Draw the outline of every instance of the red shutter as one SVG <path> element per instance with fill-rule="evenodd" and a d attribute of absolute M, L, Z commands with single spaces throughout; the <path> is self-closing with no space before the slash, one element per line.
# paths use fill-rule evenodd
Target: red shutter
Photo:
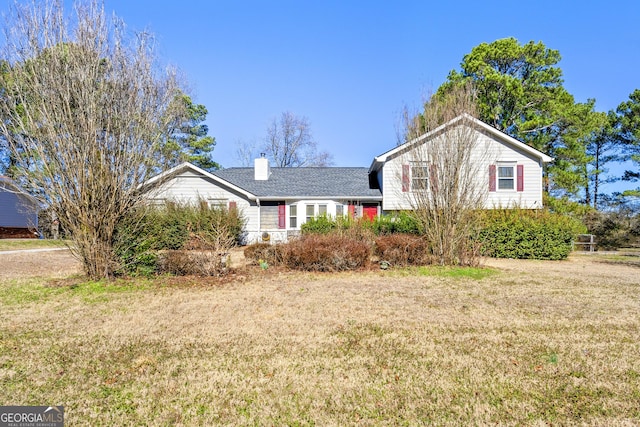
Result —
<path fill-rule="evenodd" d="M 235 201 L 230 201 L 228 207 L 229 211 L 233 211 L 237 209 L 237 202 Z"/>
<path fill-rule="evenodd" d="M 278 229 L 282 229 L 286 228 L 286 205 L 282 204 L 281 204 L 279 205 L 278 206 Z"/>
<path fill-rule="evenodd" d="M 491 192 L 495 192 L 496 190 L 496 166 L 494 165 L 489 165 L 489 191 Z"/>
<path fill-rule="evenodd" d="M 524 191 L 524 180 L 523 165 L 517 165 L 517 191 L 520 192 Z"/>
<path fill-rule="evenodd" d="M 408 192 L 410 189 L 410 165 L 406 164 L 405 164 L 403 165 L 402 166 L 402 192 Z"/>
<path fill-rule="evenodd" d="M 348 211 L 350 219 L 355 217 L 355 205 L 351 204 L 348 207 Z"/>
<path fill-rule="evenodd" d="M 437 168 L 436 164 L 430 164 L 429 169 L 429 182 L 431 186 L 431 190 L 433 193 L 437 193 L 438 189 L 438 185 Z"/>

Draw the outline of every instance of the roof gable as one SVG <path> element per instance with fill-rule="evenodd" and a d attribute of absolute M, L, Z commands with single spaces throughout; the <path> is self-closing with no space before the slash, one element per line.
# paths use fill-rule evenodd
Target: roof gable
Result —
<path fill-rule="evenodd" d="M 424 142 L 434 137 L 443 132 L 448 128 L 458 125 L 472 126 L 500 140 L 516 149 L 520 150 L 534 157 L 539 159 L 544 163 L 553 162 L 552 158 L 532 147 L 490 126 L 466 113 L 465 113 L 444 124 L 412 140 L 398 146 L 380 155 L 375 157 L 369 169 L 370 172 L 377 170 L 389 159 L 394 157 L 399 154 L 408 150 L 420 143 Z"/>
<path fill-rule="evenodd" d="M 196 166 L 188 162 L 178 165 L 151 178 L 141 185 L 141 188 L 146 189 L 152 186 L 161 184 L 185 172 L 190 172 L 212 180 L 216 183 L 227 187 L 242 194 L 250 199 L 255 200 L 256 195 L 222 178 Z"/>

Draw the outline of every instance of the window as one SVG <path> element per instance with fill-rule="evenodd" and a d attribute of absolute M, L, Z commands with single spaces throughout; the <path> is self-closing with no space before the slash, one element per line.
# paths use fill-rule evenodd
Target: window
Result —
<path fill-rule="evenodd" d="M 327 205 L 325 204 L 320 204 L 322 205 L 318 205 L 318 216 L 322 216 L 322 215 L 326 216 L 327 212 Z"/>
<path fill-rule="evenodd" d="M 340 204 L 336 204 L 336 217 L 340 217 L 344 216 L 344 205 Z"/>
<path fill-rule="evenodd" d="M 285 206 L 283 202 L 278 202 L 264 201 L 260 207 L 260 223 L 261 229 L 282 229 L 286 228 Z"/>
<path fill-rule="evenodd" d="M 411 190 L 414 191 L 426 190 L 428 188 L 429 170 L 429 166 L 427 162 L 411 162 Z"/>
<path fill-rule="evenodd" d="M 497 180 L 498 178 L 498 184 L 497 186 L 498 190 L 515 190 L 515 182 L 514 165 L 499 164 L 497 170 L 498 168 Z"/>
<path fill-rule="evenodd" d="M 297 205 L 290 205 L 289 208 L 289 217 L 290 223 L 289 227 L 292 228 L 297 228 Z"/>
<path fill-rule="evenodd" d="M 208 204 L 210 208 L 217 209 L 227 208 L 228 200 L 226 199 L 208 199 Z"/>
<path fill-rule="evenodd" d="M 306 222 L 308 222 L 314 217 L 315 211 L 315 206 L 313 205 L 306 205 Z"/>

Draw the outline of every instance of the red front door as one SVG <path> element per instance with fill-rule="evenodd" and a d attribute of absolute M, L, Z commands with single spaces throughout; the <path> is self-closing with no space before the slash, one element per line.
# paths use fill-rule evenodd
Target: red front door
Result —
<path fill-rule="evenodd" d="M 376 205 L 370 205 L 364 204 L 363 207 L 363 217 L 369 220 L 369 221 L 373 221 L 374 219 L 377 215 L 378 210 L 378 206 Z"/>

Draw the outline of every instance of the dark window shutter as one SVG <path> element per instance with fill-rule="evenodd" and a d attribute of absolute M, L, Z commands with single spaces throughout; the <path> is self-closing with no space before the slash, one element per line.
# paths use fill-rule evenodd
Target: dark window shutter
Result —
<path fill-rule="evenodd" d="M 517 165 L 517 191 L 520 192 L 524 191 L 524 178 L 523 165 Z"/>
<path fill-rule="evenodd" d="M 489 191 L 491 192 L 495 192 L 496 190 L 496 166 L 494 165 L 489 165 Z"/>
<path fill-rule="evenodd" d="M 402 192 L 408 192 L 410 189 L 410 165 L 406 164 L 405 164 L 403 165 L 402 166 Z"/>
<path fill-rule="evenodd" d="M 279 205 L 278 206 L 278 229 L 282 229 L 286 228 L 286 205 L 282 204 L 281 204 Z"/>

